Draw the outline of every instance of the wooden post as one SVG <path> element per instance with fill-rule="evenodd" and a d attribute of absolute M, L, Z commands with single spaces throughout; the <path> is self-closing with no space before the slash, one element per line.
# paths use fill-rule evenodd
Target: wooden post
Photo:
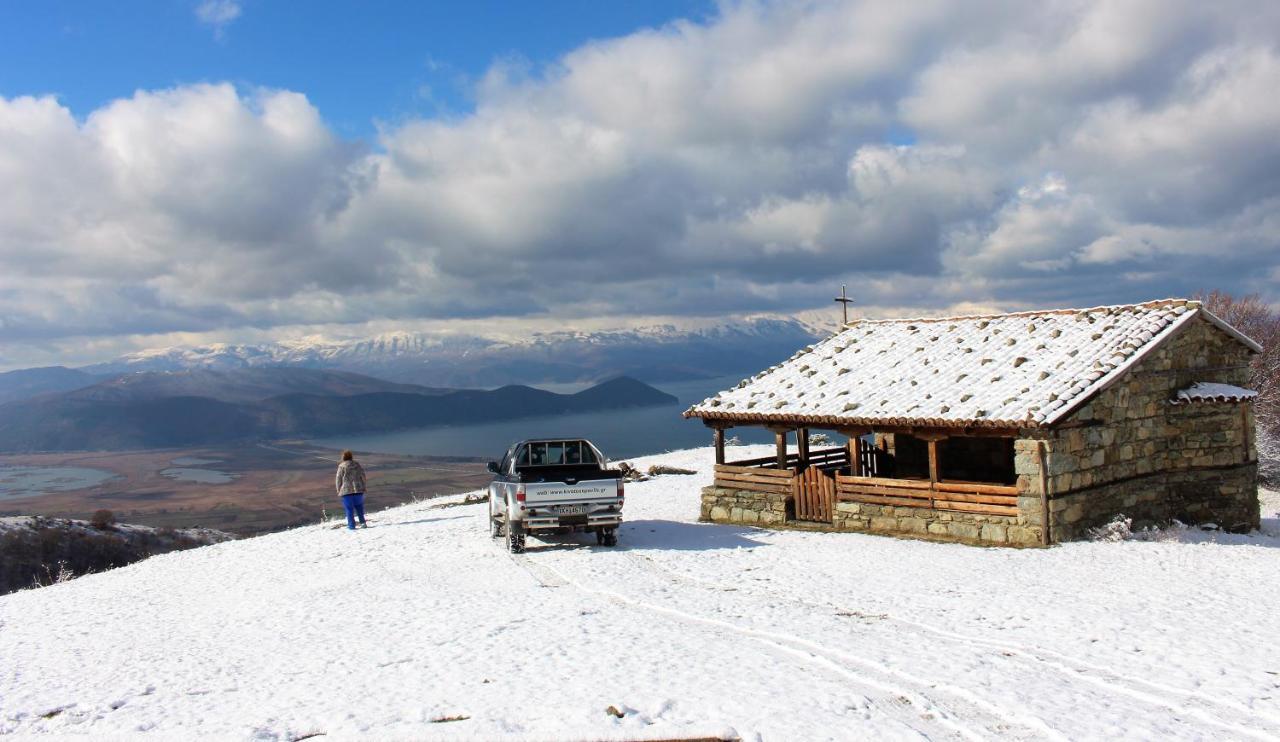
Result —
<path fill-rule="evenodd" d="M 799 470 L 802 471 L 808 468 L 810 456 L 809 443 L 809 428 L 798 428 L 797 437 L 799 464 Z"/>
<path fill-rule="evenodd" d="M 788 470 L 787 459 L 787 429 L 775 429 L 777 465 L 778 470 L 783 471 Z"/>
<path fill-rule="evenodd" d="M 1039 441 L 1037 446 L 1039 466 L 1040 471 L 1039 476 L 1041 495 L 1042 535 L 1041 539 L 1042 545 L 1047 546 L 1051 543 L 1049 494 L 1049 481 L 1047 469 L 1047 445 L 1045 441 Z"/>
<path fill-rule="evenodd" d="M 715 458 L 715 463 L 720 465 L 725 463 L 725 437 L 724 428 L 720 427 L 715 427 L 714 432 Z"/>
<path fill-rule="evenodd" d="M 861 471 L 861 451 L 862 443 L 861 436 L 849 435 L 847 444 L 850 463 L 850 476 L 865 476 Z"/>
<path fill-rule="evenodd" d="M 938 451 L 938 439 L 931 438 L 927 440 L 929 476 L 931 483 L 936 484 L 939 480 Z"/>

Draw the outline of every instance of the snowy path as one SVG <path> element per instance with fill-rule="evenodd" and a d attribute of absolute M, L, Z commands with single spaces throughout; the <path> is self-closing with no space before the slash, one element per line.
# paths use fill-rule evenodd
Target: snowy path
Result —
<path fill-rule="evenodd" d="M 529 553 L 513 557 L 484 535 L 484 506 L 413 505 L 375 514 L 373 529 L 352 533 L 329 524 L 159 557 L 113 572 L 0 598 L 0 732 L 133 736 L 146 729 L 166 738 L 206 735 L 232 739 L 354 738 L 451 739 L 657 739 L 740 736 L 745 739 L 1280 739 L 1280 594 L 1268 587 L 1280 571 L 1280 537 L 1183 534 L 1167 541 L 1072 544 L 1045 551 L 982 549 L 849 534 L 770 531 L 695 523 L 698 490 L 708 479 L 710 451 L 700 450 L 644 459 L 700 469 L 698 477 L 670 476 L 628 486 L 628 522 L 617 549 L 598 547 L 583 537 L 554 542 L 531 539 Z"/>

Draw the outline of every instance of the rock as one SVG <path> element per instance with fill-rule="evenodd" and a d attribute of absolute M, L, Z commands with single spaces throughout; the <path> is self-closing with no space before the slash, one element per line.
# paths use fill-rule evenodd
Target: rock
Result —
<path fill-rule="evenodd" d="M 671 475 L 693 475 L 697 473 L 695 470 L 686 469 L 678 467 L 663 465 L 653 465 L 648 470 L 648 476 Z"/>

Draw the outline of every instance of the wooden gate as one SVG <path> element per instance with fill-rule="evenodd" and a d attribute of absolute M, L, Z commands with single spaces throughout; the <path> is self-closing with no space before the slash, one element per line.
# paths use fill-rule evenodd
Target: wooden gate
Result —
<path fill-rule="evenodd" d="M 795 515 L 797 520 L 831 523 L 833 519 L 833 505 L 836 488 L 834 476 L 827 474 L 818 466 L 810 466 L 794 480 Z"/>

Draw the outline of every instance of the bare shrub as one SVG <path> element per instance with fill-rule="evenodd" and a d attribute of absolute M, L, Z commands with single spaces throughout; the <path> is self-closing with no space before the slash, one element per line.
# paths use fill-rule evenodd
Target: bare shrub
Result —
<path fill-rule="evenodd" d="M 114 513 L 110 510 L 104 509 L 100 509 L 93 514 L 90 523 L 95 529 L 102 530 L 110 530 L 117 522 Z"/>

